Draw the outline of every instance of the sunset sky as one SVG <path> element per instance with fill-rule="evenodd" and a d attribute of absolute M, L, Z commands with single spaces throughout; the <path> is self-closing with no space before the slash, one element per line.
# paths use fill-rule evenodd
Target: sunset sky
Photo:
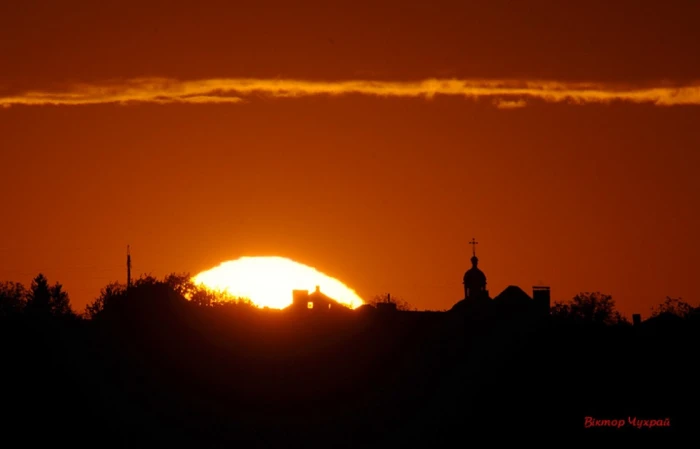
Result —
<path fill-rule="evenodd" d="M 28 283 L 39 272 L 63 284 L 78 312 L 110 281 L 126 282 L 126 245 L 131 245 L 134 275 L 202 271 L 241 256 L 284 256 L 311 266 L 346 283 L 365 299 L 384 292 L 399 296 L 420 309 L 447 309 L 463 297 L 462 275 L 470 266 L 472 236 L 492 297 L 511 284 L 528 291 L 540 282 L 551 286 L 553 300 L 567 300 L 582 290 L 612 294 L 623 314 L 641 313 L 644 317 L 667 296 L 680 297 L 694 305 L 700 304 L 700 175 L 700 1 L 612 1 L 523 2 L 494 0 L 477 2 L 188 2 L 4 2 L 0 4 L 0 167 L 2 171 L 0 238 L 0 279 Z"/>

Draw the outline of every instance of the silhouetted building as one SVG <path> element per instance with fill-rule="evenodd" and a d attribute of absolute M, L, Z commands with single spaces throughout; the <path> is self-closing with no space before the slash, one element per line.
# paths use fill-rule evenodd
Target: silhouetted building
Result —
<path fill-rule="evenodd" d="M 550 286 L 533 286 L 533 295 L 532 297 L 535 304 L 545 315 L 549 315 L 551 307 Z"/>
<path fill-rule="evenodd" d="M 548 306 L 547 308 L 549 291 L 547 287 L 534 288 L 532 298 L 524 291 L 519 287 L 512 285 L 507 287 L 498 295 L 492 300 L 499 316 L 514 316 L 527 317 L 542 316 L 550 314 Z M 538 297 L 534 296 L 542 295 Z"/>
<path fill-rule="evenodd" d="M 486 276 L 478 267 L 478 259 L 475 253 L 475 248 L 473 248 L 473 255 L 471 259 L 472 267 L 466 271 L 463 278 L 464 290 L 464 299 L 471 299 L 480 300 L 489 298 L 488 290 L 486 288 Z M 473 238 L 470 244 L 474 245 L 478 243 Z"/>
<path fill-rule="evenodd" d="M 496 303 L 501 304 L 505 306 L 515 307 L 524 304 L 528 305 L 532 303 L 532 298 L 525 292 L 519 287 L 512 285 L 507 287 L 493 299 Z"/>
<path fill-rule="evenodd" d="M 381 312 L 385 313 L 397 311 L 397 307 L 396 303 L 390 302 L 386 302 L 382 303 L 377 303 L 376 305 L 376 309 Z"/>
<path fill-rule="evenodd" d="M 308 298 L 309 294 L 308 290 L 292 290 L 293 301 L 291 307 L 299 309 L 308 308 L 307 303 L 308 305 Z"/>
<path fill-rule="evenodd" d="M 473 255 L 471 259 L 472 266 L 465 274 L 463 278 L 464 292 L 464 299 L 455 304 L 451 310 L 477 318 L 512 316 L 533 317 L 549 315 L 551 306 L 550 288 L 546 286 L 533 286 L 533 293 L 532 298 L 519 287 L 512 285 L 507 287 L 492 300 L 486 287 L 486 276 L 478 267 L 478 259 L 473 249 Z M 476 245 L 477 243 L 473 238 L 470 245 Z"/>
<path fill-rule="evenodd" d="M 348 308 L 322 293 L 319 286 L 317 286 L 314 292 L 309 294 L 307 290 L 292 290 L 293 301 L 289 308 L 301 311 L 306 310 L 310 312 L 328 311 L 336 308 Z"/>
<path fill-rule="evenodd" d="M 382 302 L 377 302 L 376 307 L 377 311 L 383 314 L 393 313 L 397 311 L 397 304 L 391 300 L 390 294 L 387 295 L 387 300 Z"/>

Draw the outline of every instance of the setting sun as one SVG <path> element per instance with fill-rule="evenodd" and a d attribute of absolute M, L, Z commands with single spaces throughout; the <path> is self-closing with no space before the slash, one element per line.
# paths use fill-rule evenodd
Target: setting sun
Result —
<path fill-rule="evenodd" d="M 313 291 L 318 286 L 323 293 L 339 302 L 352 308 L 356 308 L 365 303 L 355 292 L 340 281 L 313 268 L 283 257 L 243 257 L 236 260 L 224 262 L 218 266 L 200 273 L 192 278 L 194 282 L 212 290 L 225 292 L 233 296 L 249 298 L 257 307 L 267 307 L 281 309 L 287 307 L 292 303 L 292 290 L 306 290 Z"/>

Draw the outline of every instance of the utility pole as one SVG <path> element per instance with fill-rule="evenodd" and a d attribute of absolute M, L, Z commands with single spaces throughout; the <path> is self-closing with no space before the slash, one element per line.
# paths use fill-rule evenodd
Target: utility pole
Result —
<path fill-rule="evenodd" d="M 129 245 L 127 245 L 127 289 L 131 287 L 131 264 L 130 249 Z"/>

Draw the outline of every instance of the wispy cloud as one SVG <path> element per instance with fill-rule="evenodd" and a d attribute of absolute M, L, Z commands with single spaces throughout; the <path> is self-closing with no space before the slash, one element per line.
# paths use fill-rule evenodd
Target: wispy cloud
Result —
<path fill-rule="evenodd" d="M 500 109 L 516 109 L 524 107 L 528 104 L 524 99 L 511 100 L 500 98 L 493 100 L 495 106 Z"/>
<path fill-rule="evenodd" d="M 0 106 L 7 107 L 15 105 L 72 105 L 148 103 L 205 103 L 239 103 L 251 96 L 268 96 L 274 98 L 317 96 L 365 95 L 379 97 L 432 98 L 439 95 L 472 99 L 489 98 L 497 108 L 510 109 L 524 107 L 532 100 L 554 103 L 583 104 L 621 102 L 642 104 L 646 103 L 659 106 L 700 105 L 700 83 L 671 86 L 664 84 L 642 87 L 611 85 L 600 83 L 582 83 L 547 81 L 428 79 L 414 82 L 358 80 L 342 81 L 316 81 L 285 79 L 217 79 L 181 80 L 162 78 L 144 78 L 113 82 L 69 85 L 62 89 L 28 91 L 0 97 Z"/>

